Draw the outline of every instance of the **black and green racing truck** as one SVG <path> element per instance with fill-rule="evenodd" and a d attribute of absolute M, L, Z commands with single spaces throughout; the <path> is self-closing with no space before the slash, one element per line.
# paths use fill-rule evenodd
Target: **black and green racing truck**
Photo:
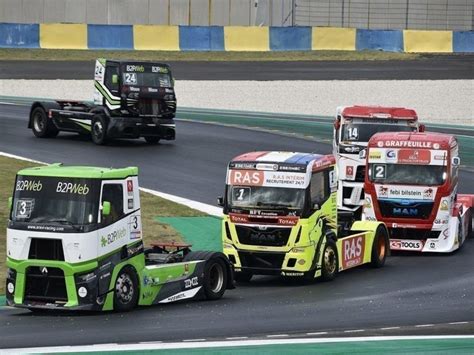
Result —
<path fill-rule="evenodd" d="M 8 306 L 27 308 L 34 311 L 50 309 L 57 310 L 127 311 L 137 306 L 145 306 L 198 298 L 211 300 L 221 298 L 226 289 L 233 288 L 233 270 L 225 255 L 219 252 L 191 251 L 189 245 L 174 243 L 156 243 L 144 249 L 138 178 L 138 169 L 134 167 L 117 169 L 89 167 L 74 167 L 55 164 L 46 166 L 23 169 L 17 174 L 12 198 L 9 199 L 10 211 L 7 232 L 7 253 L 6 302 Z"/>
<path fill-rule="evenodd" d="M 93 103 L 89 102 L 68 100 L 44 101 L 35 101 L 31 107 L 28 126 L 33 132 L 36 137 L 45 138 L 56 137 L 60 131 L 74 132 L 91 137 L 94 143 L 100 145 L 106 144 L 109 140 L 119 138 L 138 138 L 143 137 L 149 144 L 155 144 L 162 140 L 175 140 L 175 126 L 176 98 L 174 88 L 174 81 L 169 65 L 159 63 L 128 61 L 115 61 L 103 59 L 97 59 L 95 64 L 94 83 L 94 98 Z"/>

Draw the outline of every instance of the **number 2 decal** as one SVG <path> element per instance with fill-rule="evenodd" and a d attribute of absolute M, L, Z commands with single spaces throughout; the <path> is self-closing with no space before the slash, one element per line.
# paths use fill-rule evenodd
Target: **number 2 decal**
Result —
<path fill-rule="evenodd" d="M 385 179 L 386 177 L 386 166 L 382 164 L 381 165 L 377 164 L 375 164 L 374 167 L 374 177 L 378 179 Z"/>

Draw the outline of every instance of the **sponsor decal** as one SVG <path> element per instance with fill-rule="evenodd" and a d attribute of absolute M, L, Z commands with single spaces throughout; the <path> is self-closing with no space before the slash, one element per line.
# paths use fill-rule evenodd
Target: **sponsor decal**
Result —
<path fill-rule="evenodd" d="M 343 251 L 342 265 L 343 269 L 354 267 L 363 263 L 364 254 L 365 246 L 365 236 L 356 236 L 352 237 L 343 239 L 342 244 L 342 253 Z"/>
<path fill-rule="evenodd" d="M 354 175 L 354 167 L 352 166 L 346 166 L 346 176 L 349 177 L 353 177 Z"/>
<path fill-rule="evenodd" d="M 119 230 L 117 230 L 107 234 L 106 236 L 102 236 L 100 239 L 101 243 L 101 247 L 105 247 L 117 241 L 118 240 L 123 239 L 126 235 L 126 230 L 127 229 L 123 228 Z"/>
<path fill-rule="evenodd" d="M 382 154 L 380 150 L 376 150 L 372 149 L 369 152 L 369 160 L 375 159 L 374 160 L 383 158 L 382 157 Z"/>
<path fill-rule="evenodd" d="M 156 66 L 152 66 L 152 72 L 155 73 L 167 73 L 169 72 L 168 68 L 164 67 Z"/>
<path fill-rule="evenodd" d="M 198 286 L 199 285 L 198 278 L 199 277 L 192 277 L 194 278 L 184 280 L 184 285 L 185 289 L 186 289 Z"/>
<path fill-rule="evenodd" d="M 22 181 L 17 181 L 16 186 L 16 191 L 31 191 L 38 192 L 42 190 L 42 185 L 41 181 L 37 181 L 33 180 L 34 181 L 26 180 L 20 180 Z"/>
<path fill-rule="evenodd" d="M 376 221 L 376 218 L 371 216 L 367 216 L 366 215 L 365 220 L 370 221 Z"/>
<path fill-rule="evenodd" d="M 364 208 L 372 208 L 372 205 L 370 197 L 366 197 L 364 203 Z"/>
<path fill-rule="evenodd" d="M 295 276 L 299 277 L 304 276 L 304 273 L 302 272 L 288 272 L 282 271 L 281 274 L 283 276 Z"/>
<path fill-rule="evenodd" d="M 389 188 L 388 187 L 380 186 L 379 187 L 379 191 L 378 196 L 381 197 L 388 197 L 388 192 Z"/>
<path fill-rule="evenodd" d="M 428 199 L 433 199 L 434 195 L 433 190 L 432 188 L 430 188 L 426 189 L 423 193 L 423 198 Z"/>
<path fill-rule="evenodd" d="M 436 249 L 436 244 L 438 244 L 434 241 L 433 241 L 429 243 L 429 249 L 433 250 Z"/>
<path fill-rule="evenodd" d="M 194 297 L 202 287 L 203 286 L 201 286 L 180 292 L 165 299 L 159 302 L 160 303 L 168 303 L 190 298 Z"/>
<path fill-rule="evenodd" d="M 386 153 L 386 157 L 387 161 L 396 161 L 397 159 L 397 151 L 395 150 L 387 150 Z"/>
<path fill-rule="evenodd" d="M 440 147 L 441 146 L 437 143 L 434 143 L 433 146 L 434 149 L 439 149 Z"/>
<path fill-rule="evenodd" d="M 437 218 L 436 220 L 435 218 L 434 224 L 439 225 L 443 225 L 448 224 L 448 219 L 443 219 Z"/>
<path fill-rule="evenodd" d="M 87 184 L 68 183 L 58 182 L 56 190 L 56 192 L 61 193 L 77 194 L 82 195 L 86 195 L 89 193 L 90 189 L 87 185 Z"/>
<path fill-rule="evenodd" d="M 385 144 L 385 147 L 395 147 L 406 148 L 404 147 L 413 148 L 430 148 L 433 146 L 432 142 L 428 142 L 410 141 L 398 141 L 390 140 L 392 141 L 378 142 L 378 146 L 383 147 Z M 379 144 L 382 143 L 381 145 Z"/>
<path fill-rule="evenodd" d="M 131 180 L 127 180 L 127 190 L 128 194 L 134 193 L 133 192 L 133 181 Z"/>
<path fill-rule="evenodd" d="M 145 72 L 145 69 L 143 65 L 126 65 L 126 71 L 129 72 Z"/>
<path fill-rule="evenodd" d="M 128 199 L 128 209 L 131 210 L 134 208 L 134 199 L 132 198 L 130 199 Z"/>
<path fill-rule="evenodd" d="M 423 249 L 424 243 L 423 241 L 417 240 L 391 240 L 390 243 L 390 248 L 393 250 L 409 250 L 420 251 Z"/>
<path fill-rule="evenodd" d="M 444 211 L 448 211 L 449 207 L 449 202 L 447 200 L 443 199 L 441 202 L 440 206 L 440 210 Z"/>
<path fill-rule="evenodd" d="M 153 277 L 145 276 L 143 281 L 144 285 L 154 286 L 158 286 L 160 284 L 160 280 L 159 277 L 151 278 Z"/>
<path fill-rule="evenodd" d="M 398 153 L 398 163 L 407 164 L 429 164 L 431 160 L 431 153 L 429 150 L 407 149 L 400 149 Z"/>
<path fill-rule="evenodd" d="M 256 169 L 259 170 L 276 171 L 278 170 L 278 164 L 259 163 L 258 163 L 256 166 Z"/>
<path fill-rule="evenodd" d="M 152 87 L 148 88 L 148 92 L 150 92 L 154 93 L 158 92 L 158 89 L 154 88 L 150 88 Z"/>
<path fill-rule="evenodd" d="M 130 87 L 130 91 L 137 92 L 141 91 L 140 90 L 140 88 L 134 87 Z"/>
<path fill-rule="evenodd" d="M 411 187 L 386 186 L 382 185 L 378 185 L 377 190 L 377 196 L 380 198 L 412 199 L 415 200 L 433 200 L 436 193 L 436 188 L 418 187 L 413 186 Z"/>
<path fill-rule="evenodd" d="M 287 172 L 257 171 L 247 170 L 230 170 L 229 179 L 229 184 L 232 185 L 257 186 L 268 186 L 294 188 L 304 188 L 308 183 L 306 174 Z"/>

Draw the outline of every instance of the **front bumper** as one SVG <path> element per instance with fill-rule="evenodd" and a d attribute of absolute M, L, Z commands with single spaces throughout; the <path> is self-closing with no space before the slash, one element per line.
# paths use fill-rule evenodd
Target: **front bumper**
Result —
<path fill-rule="evenodd" d="M 224 246 L 224 253 L 233 265 L 236 272 L 248 272 L 257 275 L 275 275 L 301 277 L 311 270 L 315 269 L 316 265 L 313 261 L 315 257 L 315 247 L 294 248 L 289 251 L 268 251 L 256 250 L 238 249 L 234 246 L 226 243 Z"/>
<path fill-rule="evenodd" d="M 29 260 L 16 262 L 7 258 L 6 301 L 8 306 L 33 309 L 76 310 L 84 310 L 97 311 L 102 310 L 110 285 L 110 277 L 103 277 L 102 272 L 97 269 L 97 263 L 93 262 L 76 267 L 61 262 L 41 260 Z"/>
<path fill-rule="evenodd" d="M 152 118 L 144 117 L 111 117 L 107 129 L 107 136 L 111 138 L 129 138 L 152 137 L 158 137 L 165 140 L 175 140 L 175 123 L 173 119 Z"/>

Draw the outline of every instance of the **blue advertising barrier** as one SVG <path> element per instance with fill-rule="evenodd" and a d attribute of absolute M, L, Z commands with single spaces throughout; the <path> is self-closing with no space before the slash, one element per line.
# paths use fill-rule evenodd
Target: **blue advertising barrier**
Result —
<path fill-rule="evenodd" d="M 403 32 L 398 30 L 375 30 L 357 29 L 356 38 L 356 50 L 376 50 L 396 52 L 402 52 L 404 48 L 403 41 Z"/>
<path fill-rule="evenodd" d="M 124 50 L 128 49 L 130 50 L 134 49 L 133 40 L 133 25 L 88 25 L 87 31 L 88 31 L 88 49 L 120 49 Z"/>
<path fill-rule="evenodd" d="M 466 52 L 474 53 L 474 31 L 453 31 L 453 52 L 463 52 L 468 53 Z"/>
<path fill-rule="evenodd" d="M 0 47 L 9 48 L 39 48 L 39 24 L 20 24 L 0 23 Z"/>
<path fill-rule="evenodd" d="M 281 51 L 296 51 L 300 50 L 302 51 L 311 50 L 312 36 L 312 31 L 311 27 L 270 27 L 270 50 Z"/>
<path fill-rule="evenodd" d="M 179 45 L 181 50 L 188 51 L 224 51 L 224 29 L 220 26 L 179 26 Z"/>

